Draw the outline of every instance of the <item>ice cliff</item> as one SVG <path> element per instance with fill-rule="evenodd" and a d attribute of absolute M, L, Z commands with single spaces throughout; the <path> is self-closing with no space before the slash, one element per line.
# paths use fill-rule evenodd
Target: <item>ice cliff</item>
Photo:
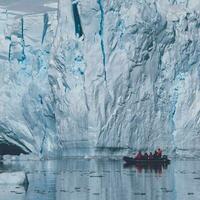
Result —
<path fill-rule="evenodd" d="M 44 1 L 37 0 L 33 2 L 24 0 L 7 2 L 4 4 L 0 1 L 1 8 L 0 9 L 0 95 L 0 140 L 2 144 L 16 145 L 26 152 L 32 152 L 42 154 L 54 150 L 57 138 L 54 113 L 49 94 L 50 90 L 48 79 L 48 61 L 50 56 L 50 52 L 55 33 L 55 28 L 57 24 L 57 8 L 53 7 L 54 3 L 48 1 L 46 7 Z"/>
<path fill-rule="evenodd" d="M 55 2 L 49 1 L 36 1 L 35 11 L 27 10 L 27 1 L 20 0 L 19 5 L 1 6 L 0 15 L 0 127 L 0 143 L 14 144 L 27 152 L 31 151 L 43 155 L 61 154 L 66 155 L 78 155 L 95 154 L 97 150 L 139 149 L 139 148 L 152 150 L 158 146 L 173 154 L 194 156 L 200 153 L 200 58 L 200 3 L 195 0 L 82 0 L 59 0 L 57 11 L 55 7 Z"/>

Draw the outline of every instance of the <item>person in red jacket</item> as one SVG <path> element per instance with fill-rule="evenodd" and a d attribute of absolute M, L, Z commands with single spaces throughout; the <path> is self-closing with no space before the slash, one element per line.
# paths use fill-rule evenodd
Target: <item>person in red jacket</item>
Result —
<path fill-rule="evenodd" d="M 137 160 L 139 160 L 143 159 L 143 156 L 141 151 L 139 151 L 135 157 L 134 159 Z"/>

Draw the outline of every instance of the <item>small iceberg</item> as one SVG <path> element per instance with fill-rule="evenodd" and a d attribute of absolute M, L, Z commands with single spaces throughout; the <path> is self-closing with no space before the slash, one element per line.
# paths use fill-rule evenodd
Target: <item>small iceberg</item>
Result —
<path fill-rule="evenodd" d="M 27 174 L 24 172 L 4 172 L 6 173 L 2 172 L 4 173 L 0 173 L 0 185 L 22 185 L 26 187 L 27 187 L 29 183 L 28 180 Z"/>

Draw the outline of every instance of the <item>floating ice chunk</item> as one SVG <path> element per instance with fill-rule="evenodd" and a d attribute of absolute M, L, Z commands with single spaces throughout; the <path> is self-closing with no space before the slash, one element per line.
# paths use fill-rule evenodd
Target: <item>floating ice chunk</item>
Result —
<path fill-rule="evenodd" d="M 0 185 L 28 185 L 28 178 L 25 172 L 6 172 L 4 173 L 0 173 Z"/>

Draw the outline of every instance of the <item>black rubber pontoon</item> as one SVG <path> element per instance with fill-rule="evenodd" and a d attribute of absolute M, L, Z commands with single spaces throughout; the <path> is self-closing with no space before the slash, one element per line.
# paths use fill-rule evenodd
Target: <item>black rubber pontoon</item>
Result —
<path fill-rule="evenodd" d="M 157 165 L 161 164 L 159 165 L 166 164 L 170 164 L 170 160 L 167 158 L 156 159 L 148 160 L 137 160 L 131 157 L 129 157 L 125 156 L 124 158 L 123 156 L 123 160 L 127 163 L 125 164 L 134 164 L 132 165 L 137 164 L 150 164 L 155 165 L 159 164 Z"/>

